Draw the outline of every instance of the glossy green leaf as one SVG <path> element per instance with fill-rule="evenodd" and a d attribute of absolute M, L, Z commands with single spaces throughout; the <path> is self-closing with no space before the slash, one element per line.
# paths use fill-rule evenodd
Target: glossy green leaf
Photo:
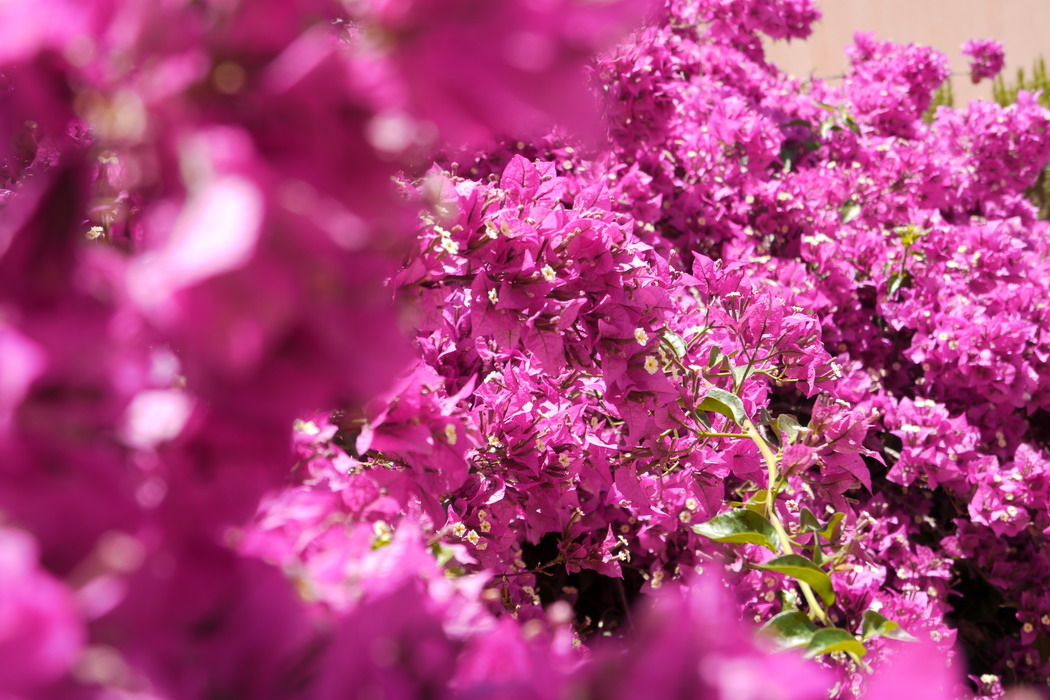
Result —
<path fill-rule="evenodd" d="M 835 595 L 830 577 L 818 566 L 811 561 L 798 554 L 787 554 L 755 566 L 757 568 L 781 573 L 806 583 L 829 605 L 833 604 L 835 600 Z"/>
<path fill-rule="evenodd" d="M 918 640 L 906 631 L 896 622 L 885 617 L 876 611 L 870 609 L 864 612 L 862 623 L 862 640 L 866 641 L 872 637 L 881 636 L 900 641 L 914 642 Z"/>
<path fill-rule="evenodd" d="M 810 643 L 814 634 L 818 629 L 808 617 L 807 615 L 799 611 L 780 612 L 759 629 L 772 641 L 775 651 L 784 651 L 804 647 Z"/>
<path fill-rule="evenodd" d="M 663 341 L 673 350 L 677 358 L 681 359 L 681 358 L 685 357 L 687 349 L 686 344 L 683 338 L 677 334 L 669 331 L 665 331 L 662 336 Z"/>
<path fill-rule="evenodd" d="M 778 551 L 779 539 L 772 524 L 763 515 L 742 507 L 725 512 L 706 522 L 692 526 L 694 532 L 715 541 L 729 543 L 746 543 L 762 545 L 774 552 Z"/>
<path fill-rule="evenodd" d="M 839 628 L 824 628 L 814 633 L 806 648 L 805 657 L 810 658 L 823 654 L 838 652 L 847 652 L 859 657 L 865 656 L 867 651 L 863 644 L 847 631 Z"/>
<path fill-rule="evenodd" d="M 730 392 L 716 387 L 711 387 L 698 407 L 700 410 L 717 412 L 739 424 L 746 420 L 746 414 L 741 398 Z"/>

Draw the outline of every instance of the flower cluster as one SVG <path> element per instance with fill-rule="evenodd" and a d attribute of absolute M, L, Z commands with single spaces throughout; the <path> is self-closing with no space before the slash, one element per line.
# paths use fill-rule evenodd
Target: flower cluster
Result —
<path fill-rule="evenodd" d="M 964 43 L 962 47 L 962 53 L 970 58 L 971 81 L 978 84 L 981 80 L 995 78 L 1003 69 L 1005 58 L 1003 47 L 1001 43 L 992 39 L 974 39 Z"/>
<path fill-rule="evenodd" d="M 1050 683 L 1050 432 L 1050 226 L 1024 196 L 1050 157 L 1050 114 L 1027 92 L 1008 108 L 981 101 L 922 118 L 948 71 L 944 55 L 857 34 L 844 81 L 794 80 L 766 61 L 761 38 L 804 38 L 819 15 L 811 0 L 609 0 L 365 0 L 150 2 L 15 0 L 0 4 L 0 626 L 0 695 L 18 697 L 521 697 L 929 698 L 1002 697 L 1011 685 Z M 975 79 L 999 72 L 1003 54 L 995 42 L 969 42 Z"/>

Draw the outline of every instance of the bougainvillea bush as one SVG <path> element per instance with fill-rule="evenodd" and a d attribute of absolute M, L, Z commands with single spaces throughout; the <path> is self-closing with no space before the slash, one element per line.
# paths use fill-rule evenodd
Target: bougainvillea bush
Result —
<path fill-rule="evenodd" d="M 0 698 L 994 698 L 1050 680 L 1050 228 L 1024 194 L 1050 157 L 1050 113 L 1028 92 L 1006 107 L 982 101 L 922 118 L 949 71 L 943 54 L 857 34 L 843 80 L 796 80 L 765 60 L 762 39 L 803 39 L 820 16 L 810 0 L 203 0 L 9 0 L 0 3 Z M 966 44 L 975 81 L 1001 69 L 1002 47 L 986 39 Z"/>

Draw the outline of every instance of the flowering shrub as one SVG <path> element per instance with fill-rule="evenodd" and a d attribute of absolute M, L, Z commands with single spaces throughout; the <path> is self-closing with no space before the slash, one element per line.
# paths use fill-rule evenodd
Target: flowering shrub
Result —
<path fill-rule="evenodd" d="M 857 35 L 844 82 L 798 81 L 765 61 L 759 36 L 803 39 L 819 15 L 810 0 L 502 1 L 447 0 L 126 2 L 13 0 L 0 5 L 0 651 L 0 694 L 13 697 L 609 697 L 1002 697 L 1010 685 L 1050 682 L 1050 432 L 1050 227 L 1024 195 L 1050 158 L 1050 115 L 1029 92 L 1007 107 L 981 101 L 922 118 L 948 70 L 941 54 Z M 966 45 L 977 77 L 997 73 L 1002 50 L 983 41 Z"/>

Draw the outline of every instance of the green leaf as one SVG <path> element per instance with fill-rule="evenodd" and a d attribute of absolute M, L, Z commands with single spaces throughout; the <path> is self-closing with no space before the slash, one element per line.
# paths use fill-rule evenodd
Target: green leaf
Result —
<path fill-rule="evenodd" d="M 795 589 L 784 589 L 780 591 L 781 611 L 784 612 L 788 612 L 797 611 L 799 604 L 799 596 Z"/>
<path fill-rule="evenodd" d="M 768 425 L 772 424 L 773 420 L 772 416 L 768 410 L 765 406 L 759 406 L 759 417 L 758 423 L 761 425 Z"/>
<path fill-rule="evenodd" d="M 801 426 L 795 416 L 790 414 L 782 414 L 777 417 L 774 428 L 780 440 L 782 445 L 792 444 L 796 441 L 801 430 Z"/>
<path fill-rule="evenodd" d="M 837 110 L 830 105 L 826 103 L 819 101 L 815 101 L 815 104 L 820 107 L 833 113 Z"/>
<path fill-rule="evenodd" d="M 758 569 L 774 571 L 784 574 L 806 583 L 829 605 L 833 604 L 835 600 L 835 595 L 831 580 L 827 573 L 811 561 L 798 554 L 788 554 L 776 558 L 765 563 L 756 565 Z"/>
<path fill-rule="evenodd" d="M 769 500 L 770 492 L 764 489 L 758 491 L 751 496 L 744 502 L 743 506 L 748 509 L 760 514 L 765 513 Z"/>
<path fill-rule="evenodd" d="M 903 284 L 906 280 L 909 274 L 906 270 L 903 272 L 898 272 L 891 275 L 889 279 L 888 292 L 891 297 L 896 295 Z"/>
<path fill-rule="evenodd" d="M 746 508 L 727 511 L 704 523 L 694 525 L 692 529 L 698 534 L 718 542 L 759 544 L 774 552 L 778 551 L 779 539 L 773 526 L 764 516 Z"/>
<path fill-rule="evenodd" d="M 829 542 L 833 540 L 841 522 L 845 517 L 844 513 L 837 512 L 832 515 L 824 529 L 818 532 L 819 535 Z"/>
<path fill-rule="evenodd" d="M 669 345 L 679 359 L 683 358 L 686 354 L 687 349 L 684 339 L 680 336 L 670 331 L 665 331 L 662 336 L 664 342 Z"/>
<path fill-rule="evenodd" d="M 454 558 L 455 552 L 450 548 L 442 546 L 440 543 L 436 543 L 431 546 L 431 550 L 437 561 L 438 567 L 443 567 Z"/>
<path fill-rule="evenodd" d="M 823 550 L 818 539 L 814 539 L 812 543 L 812 552 L 813 554 L 812 559 L 815 564 L 822 567 L 826 560 L 823 553 Z"/>
<path fill-rule="evenodd" d="M 812 658 L 819 655 L 836 652 L 847 652 L 859 657 L 865 656 L 867 651 L 863 644 L 847 631 L 839 628 L 824 628 L 814 633 L 806 649 L 805 658 Z"/>
<path fill-rule="evenodd" d="M 735 387 L 741 387 L 743 383 L 754 371 L 754 367 L 749 365 L 736 365 L 728 358 L 724 358 L 723 365 L 728 372 L 732 375 Z"/>
<path fill-rule="evenodd" d="M 742 400 L 733 393 L 716 387 L 711 387 L 698 407 L 700 410 L 717 412 L 739 424 L 745 421 L 747 417 Z"/>
<path fill-rule="evenodd" d="M 817 533 L 826 540 L 831 541 L 839 524 L 845 517 L 843 513 L 837 512 L 833 514 L 826 524 L 821 524 L 813 513 L 809 509 L 804 507 L 800 513 L 800 526 L 803 531 Z"/>
<path fill-rule="evenodd" d="M 718 365 L 723 360 L 723 355 L 720 349 L 716 347 L 712 347 L 709 352 L 708 369 L 712 369 Z"/>
<path fill-rule="evenodd" d="M 809 508 L 803 507 L 800 513 L 800 526 L 803 531 L 814 532 L 819 532 L 823 527 Z"/>
<path fill-rule="evenodd" d="M 860 204 L 854 200 L 850 200 L 843 205 L 840 210 L 842 224 L 847 224 L 853 221 L 859 217 L 862 210 Z"/>
<path fill-rule="evenodd" d="M 807 615 L 799 611 L 780 612 L 759 629 L 773 641 L 775 651 L 785 651 L 808 646 L 814 634 L 818 629 L 808 617 Z"/>
<path fill-rule="evenodd" d="M 876 611 L 869 609 L 863 613 L 862 628 L 862 640 L 866 641 L 875 636 L 881 636 L 900 641 L 914 642 L 919 640 L 907 632 L 896 622 L 885 617 Z"/>

